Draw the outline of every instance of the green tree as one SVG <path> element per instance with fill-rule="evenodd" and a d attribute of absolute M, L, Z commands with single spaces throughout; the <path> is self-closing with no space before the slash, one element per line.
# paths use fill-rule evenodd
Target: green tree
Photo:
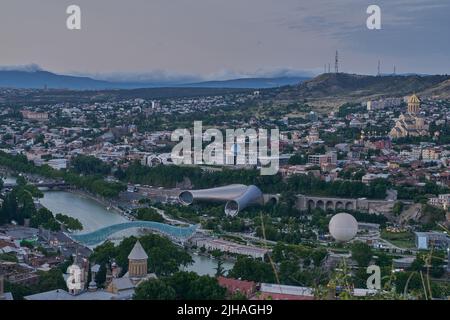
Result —
<path fill-rule="evenodd" d="M 215 269 L 216 271 L 215 275 L 216 277 L 223 276 L 225 273 L 225 269 L 223 267 L 223 262 L 222 258 L 218 258 L 217 261 L 217 265 Z"/>
<path fill-rule="evenodd" d="M 60 226 L 59 224 L 55 219 L 51 211 L 44 207 L 39 209 L 36 213 L 31 216 L 30 225 L 35 228 L 42 227 L 48 230 L 56 231 L 60 230 Z"/>
<path fill-rule="evenodd" d="M 55 217 L 57 221 L 58 221 L 61 223 L 67 228 L 73 231 L 80 230 L 84 229 L 81 223 L 78 219 L 64 215 L 60 213 L 57 213 Z"/>
<path fill-rule="evenodd" d="M 85 175 L 96 175 L 94 174 L 106 175 L 110 173 L 111 167 L 103 162 L 103 161 L 93 156 L 77 155 L 72 161 L 72 165 L 75 171 L 75 172 L 84 174 Z"/>
<path fill-rule="evenodd" d="M 373 255 L 372 248 L 368 245 L 364 243 L 360 242 L 355 242 L 351 247 L 351 249 L 352 259 L 356 261 L 359 267 L 364 267 L 368 266 L 371 260 Z"/>
<path fill-rule="evenodd" d="M 190 300 L 221 300 L 225 298 L 226 293 L 226 289 L 222 287 L 218 284 L 217 279 L 209 276 L 203 275 L 205 276 L 199 276 L 195 281 L 191 283 L 190 289 L 185 299 Z"/>
<path fill-rule="evenodd" d="M 393 213 L 398 216 L 399 215 L 402 213 L 404 207 L 404 203 L 400 201 L 397 201 L 394 205 L 393 209 Z"/>
<path fill-rule="evenodd" d="M 64 280 L 63 276 L 63 272 L 58 268 L 54 268 L 47 272 L 39 271 L 38 270 L 39 280 L 37 285 L 37 289 L 41 292 L 49 291 L 59 289 L 66 289 L 66 283 Z"/>
<path fill-rule="evenodd" d="M 235 264 L 232 269 L 229 273 L 229 276 L 233 278 L 239 278 L 252 281 L 259 282 L 265 282 L 272 283 L 276 281 L 276 278 L 272 266 L 268 263 L 258 260 L 247 257 L 240 256 L 237 260 Z"/>
<path fill-rule="evenodd" d="M 220 286 L 215 278 L 208 276 L 200 276 L 193 272 L 178 272 L 167 278 L 167 283 L 175 290 L 177 299 L 188 300 L 217 300 L 225 298 L 226 290 Z"/>
<path fill-rule="evenodd" d="M 192 263 L 192 258 L 184 249 L 179 247 L 166 238 L 155 234 L 149 234 L 139 238 L 140 241 L 149 258 L 148 263 L 149 272 L 155 272 L 158 276 L 165 275 L 169 275 L 178 271 L 180 266 L 185 266 Z M 95 248 L 93 253 L 90 258 L 93 262 L 103 265 L 110 263 L 111 260 L 115 260 L 125 273 L 128 267 L 128 256 L 138 239 L 135 237 L 129 237 L 122 240 L 120 244 L 116 246 L 109 241 Z"/>
<path fill-rule="evenodd" d="M 158 279 L 152 280 L 145 281 L 138 286 L 135 291 L 133 298 L 133 300 L 175 300 L 176 296 L 175 290 L 163 281 Z"/>
<path fill-rule="evenodd" d="M 139 208 L 137 211 L 137 217 L 139 220 L 150 221 L 160 222 L 164 222 L 164 218 L 153 208 Z"/>

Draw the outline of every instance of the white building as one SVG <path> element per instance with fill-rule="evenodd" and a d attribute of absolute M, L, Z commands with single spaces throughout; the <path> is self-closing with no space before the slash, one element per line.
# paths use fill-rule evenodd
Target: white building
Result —
<path fill-rule="evenodd" d="M 270 250 L 265 249 L 257 247 L 242 245 L 220 239 L 204 238 L 200 238 L 196 239 L 192 239 L 199 248 L 203 247 L 210 251 L 214 250 L 218 250 L 222 252 L 226 252 L 234 254 L 246 255 L 255 258 L 264 258 L 265 254 L 269 252 Z"/>
<path fill-rule="evenodd" d="M 63 159 L 65 158 L 61 159 L 50 159 L 47 163 L 50 167 L 56 170 L 60 170 L 68 168 L 67 167 L 67 159 Z"/>
<path fill-rule="evenodd" d="M 416 248 L 422 250 L 427 250 L 433 248 L 448 249 L 450 239 L 446 233 L 438 232 L 415 232 L 416 240 L 415 239 L 416 244 Z"/>
<path fill-rule="evenodd" d="M 153 166 L 164 165 L 168 165 L 173 164 L 170 153 L 166 153 L 162 154 L 157 154 L 145 155 L 142 160 L 141 163 L 143 165 L 153 167 Z"/>
<path fill-rule="evenodd" d="M 450 208 L 450 194 L 440 194 L 439 196 L 434 198 L 430 198 L 429 203 L 430 205 L 438 207 L 442 207 L 445 211 L 446 210 L 449 208 Z"/>
<path fill-rule="evenodd" d="M 367 101 L 367 110 L 370 111 L 379 110 L 387 108 L 397 107 L 402 105 L 400 104 L 404 103 L 402 98 L 385 98 L 387 99 L 373 100 Z"/>
<path fill-rule="evenodd" d="M 336 165 L 337 163 L 337 153 L 335 152 L 329 152 L 323 155 L 309 155 L 308 158 L 308 162 L 309 164 L 318 165 L 323 166 L 321 165 L 329 164 Z"/>
<path fill-rule="evenodd" d="M 378 174 L 374 174 L 368 173 L 369 174 L 365 174 L 362 178 L 362 182 L 366 184 L 370 184 L 373 181 L 377 179 L 387 179 L 389 176 L 389 174 L 381 174 L 383 173 Z"/>

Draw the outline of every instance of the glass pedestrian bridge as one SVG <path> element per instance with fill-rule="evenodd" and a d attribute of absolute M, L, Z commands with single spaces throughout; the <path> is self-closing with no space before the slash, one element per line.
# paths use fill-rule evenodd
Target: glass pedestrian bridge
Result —
<path fill-rule="evenodd" d="M 194 235 L 197 231 L 198 225 L 192 225 L 188 227 L 179 227 L 161 223 L 149 221 L 134 221 L 132 222 L 126 222 L 105 227 L 89 233 L 79 234 L 70 234 L 69 236 L 75 241 L 88 246 L 92 246 L 100 244 L 108 239 L 111 235 L 128 229 L 143 228 L 152 230 L 167 236 L 173 240 L 184 242 Z"/>

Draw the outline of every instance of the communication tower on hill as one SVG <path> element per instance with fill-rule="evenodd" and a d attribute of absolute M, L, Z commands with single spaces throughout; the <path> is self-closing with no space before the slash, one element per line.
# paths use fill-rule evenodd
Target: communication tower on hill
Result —
<path fill-rule="evenodd" d="M 335 73 L 339 73 L 339 59 L 338 52 L 336 49 L 335 62 Z"/>

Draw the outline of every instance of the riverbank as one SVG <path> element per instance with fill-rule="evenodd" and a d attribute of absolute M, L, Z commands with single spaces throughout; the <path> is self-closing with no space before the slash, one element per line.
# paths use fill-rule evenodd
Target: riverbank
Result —
<path fill-rule="evenodd" d="M 123 215 L 124 211 L 119 208 L 118 206 L 113 204 L 113 202 L 109 201 L 105 198 L 99 196 L 85 190 L 73 188 L 71 188 L 64 191 L 87 197 L 91 199 L 108 208 L 114 209 L 118 213 Z M 17 176 L 24 174 L 26 176 L 29 174 L 17 172 L 6 167 L 0 167 L 0 176 L 3 181 L 9 181 L 7 180 L 15 181 Z M 44 179 L 44 177 L 37 177 Z M 31 175 L 34 176 L 36 175 Z"/>

